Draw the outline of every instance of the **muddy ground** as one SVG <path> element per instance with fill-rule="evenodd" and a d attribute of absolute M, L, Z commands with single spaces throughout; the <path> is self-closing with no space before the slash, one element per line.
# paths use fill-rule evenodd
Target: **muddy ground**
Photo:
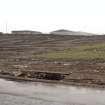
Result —
<path fill-rule="evenodd" d="M 68 82 L 78 83 L 82 85 L 82 84 L 86 84 L 89 86 L 90 84 L 90 86 L 94 84 L 98 86 L 104 86 L 105 88 L 105 61 L 101 59 L 87 60 L 76 60 L 66 59 L 60 60 L 58 59 L 54 60 L 48 59 L 36 58 L 35 55 L 40 54 L 41 54 L 53 51 L 60 51 L 67 48 L 71 48 L 76 47 L 81 45 L 97 43 L 105 42 L 105 36 L 74 36 L 64 35 L 66 36 L 58 35 L 49 35 L 45 34 L 41 35 L 22 35 L 4 34 L 6 35 L 1 34 L 0 37 L 0 73 L 1 75 L 10 76 L 21 78 L 26 78 L 48 80 L 52 80 Z"/>

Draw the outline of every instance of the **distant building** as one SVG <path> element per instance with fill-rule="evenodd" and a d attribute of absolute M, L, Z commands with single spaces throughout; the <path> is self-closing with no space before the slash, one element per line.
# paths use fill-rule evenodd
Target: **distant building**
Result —
<path fill-rule="evenodd" d="M 17 31 L 12 31 L 12 34 L 25 34 L 23 35 L 28 34 L 41 34 L 41 32 L 36 31 L 24 30 L 21 30 Z"/>

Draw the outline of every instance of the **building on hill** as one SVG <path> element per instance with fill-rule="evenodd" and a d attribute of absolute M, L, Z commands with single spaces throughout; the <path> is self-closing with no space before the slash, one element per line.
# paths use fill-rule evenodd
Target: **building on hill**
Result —
<path fill-rule="evenodd" d="M 41 32 L 36 31 L 24 30 L 20 30 L 18 31 L 13 31 L 10 33 L 15 34 L 25 34 L 23 35 L 28 34 L 41 34 Z"/>

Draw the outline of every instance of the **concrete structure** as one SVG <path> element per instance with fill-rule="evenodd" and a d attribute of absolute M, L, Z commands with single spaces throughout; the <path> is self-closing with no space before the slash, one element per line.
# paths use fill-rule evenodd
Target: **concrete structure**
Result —
<path fill-rule="evenodd" d="M 12 34 L 41 34 L 41 32 L 36 31 L 24 30 L 20 30 L 18 31 L 12 31 Z"/>

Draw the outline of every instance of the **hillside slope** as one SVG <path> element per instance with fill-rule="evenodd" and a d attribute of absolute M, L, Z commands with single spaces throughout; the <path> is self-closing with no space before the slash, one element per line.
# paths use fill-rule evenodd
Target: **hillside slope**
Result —
<path fill-rule="evenodd" d="M 86 36 L 95 35 L 95 34 L 85 32 L 79 31 L 72 31 L 63 29 L 59 29 L 61 30 L 57 30 L 50 33 L 56 35 L 82 35 Z"/>
<path fill-rule="evenodd" d="M 16 79 L 18 76 L 22 76 L 24 78 L 32 78 L 35 76 L 31 76 L 35 71 L 47 72 L 47 75 L 54 72 L 65 73 L 70 74 L 64 77 L 63 76 L 63 81 L 84 84 L 95 84 L 103 86 L 105 86 L 105 50 L 105 36 L 77 36 L 69 35 L 71 36 L 65 35 L 49 35 L 45 34 L 35 35 L 16 35 L 7 34 L 3 35 L 0 35 L 0 74 L 14 76 Z M 40 77 L 44 79 L 48 79 L 48 75 L 46 78 L 42 77 L 46 75 L 42 73 L 36 74 L 40 75 Z M 37 75 L 35 78 L 39 78 Z M 30 70 L 31 74 L 29 72 Z"/>

